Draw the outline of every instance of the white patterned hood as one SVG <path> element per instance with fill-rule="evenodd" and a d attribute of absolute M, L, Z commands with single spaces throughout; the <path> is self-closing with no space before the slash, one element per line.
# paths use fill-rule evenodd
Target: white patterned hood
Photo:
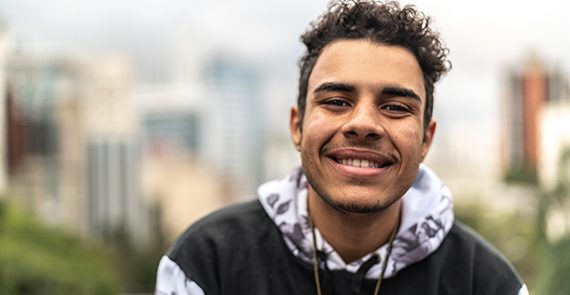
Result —
<path fill-rule="evenodd" d="M 452 226 L 454 218 L 452 207 L 452 198 L 451 193 L 434 172 L 425 165 L 421 165 L 417 176 L 412 186 L 403 197 L 401 224 L 393 245 L 392 253 L 389 257 L 385 274 L 386 278 L 393 277 L 399 271 L 408 266 L 425 258 L 439 247 Z M 308 263 L 312 263 L 312 238 L 307 209 L 307 189 L 308 183 L 301 167 L 297 167 L 284 179 L 267 182 L 258 188 L 259 199 L 268 215 L 279 228 L 287 245 L 294 255 Z M 380 258 L 379 262 L 368 270 L 366 277 L 373 279 L 378 278 L 381 263 L 386 258 L 387 246 L 382 246 L 375 251 L 356 261 L 346 264 L 335 250 L 325 241 L 317 230 L 316 232 L 317 248 L 326 253 L 328 268 L 332 270 L 342 269 L 356 273 L 360 266 L 373 255 L 378 254 Z"/>

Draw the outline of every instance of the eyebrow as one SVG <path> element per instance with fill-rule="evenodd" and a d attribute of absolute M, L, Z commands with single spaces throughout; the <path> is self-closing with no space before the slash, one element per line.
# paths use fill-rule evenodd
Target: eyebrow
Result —
<path fill-rule="evenodd" d="M 397 86 L 387 86 L 382 88 L 378 95 L 389 96 L 408 97 L 416 100 L 421 101 L 421 97 L 411 89 L 405 87 Z M 337 92 L 356 92 L 356 87 L 352 85 L 344 83 L 338 82 L 326 82 L 319 85 L 312 93 L 328 92 L 326 91 Z"/>
<path fill-rule="evenodd" d="M 355 86 L 349 84 L 336 82 L 326 82 L 321 84 L 312 92 L 315 93 L 325 92 L 329 91 L 334 92 L 334 91 L 341 92 L 353 92 L 356 90 Z"/>
<path fill-rule="evenodd" d="M 421 101 L 420 96 L 417 94 L 412 90 L 408 88 L 396 86 L 388 86 L 384 88 L 383 88 L 380 93 L 382 95 L 394 96 L 403 97 L 407 97 L 415 99 L 419 101 Z"/>

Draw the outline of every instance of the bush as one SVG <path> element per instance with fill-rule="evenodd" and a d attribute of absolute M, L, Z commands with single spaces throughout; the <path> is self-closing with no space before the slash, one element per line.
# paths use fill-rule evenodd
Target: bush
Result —
<path fill-rule="evenodd" d="M 570 294 L 570 280 L 567 278 L 570 273 L 570 237 L 566 237 L 566 238 L 558 242 L 551 246 L 547 246 L 544 252 L 544 261 L 542 262 L 540 282 L 539 286 L 540 294 L 559 295 L 565 295 Z"/>
<path fill-rule="evenodd" d="M 454 209 L 456 218 L 470 226 L 485 238 L 506 256 L 520 274 L 531 290 L 533 290 L 538 274 L 538 266 L 542 258 L 542 250 L 541 243 L 537 241 L 537 233 L 535 220 L 535 216 L 527 216 L 519 212 L 498 212 L 487 207 L 482 203 L 456 204 Z"/>
<path fill-rule="evenodd" d="M 51 228 L 40 223 L 29 214 L 18 208 L 13 204 L 9 204 L 0 200 L 0 295 L 25 294 L 29 295 L 40 294 L 117 294 L 118 288 L 117 276 L 109 261 L 108 251 L 94 245 L 87 243 L 79 238 L 58 229 Z"/>

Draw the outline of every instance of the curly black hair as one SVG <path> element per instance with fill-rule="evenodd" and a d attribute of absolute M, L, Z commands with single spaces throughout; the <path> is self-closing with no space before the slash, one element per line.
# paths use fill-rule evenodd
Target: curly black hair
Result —
<path fill-rule="evenodd" d="M 442 75 L 451 69 L 451 62 L 447 60 L 448 50 L 443 43 L 438 33 L 430 28 L 431 18 L 418 11 L 414 5 L 407 5 L 402 8 L 398 2 L 392 1 L 384 3 L 376 0 L 340 0 L 331 3 L 327 12 L 320 16 L 301 37 L 301 41 L 306 45 L 306 51 L 299 63 L 300 70 L 299 89 L 297 103 L 302 119 L 305 111 L 309 77 L 317 60 L 325 46 L 336 40 L 343 39 L 367 39 L 377 43 L 401 46 L 411 51 L 415 56 L 422 70 L 426 95 L 426 106 L 424 116 L 424 128 L 426 128 L 431 119 L 433 110 L 433 101 L 434 83 L 438 81 Z"/>

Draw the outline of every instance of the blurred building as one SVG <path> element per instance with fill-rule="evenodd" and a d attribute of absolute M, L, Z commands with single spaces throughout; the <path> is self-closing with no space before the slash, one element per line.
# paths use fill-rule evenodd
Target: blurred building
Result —
<path fill-rule="evenodd" d="M 556 190 L 562 178 L 569 182 L 570 169 L 570 82 L 566 73 L 557 66 L 550 66 L 535 55 L 526 60 L 521 67 L 513 68 L 509 71 L 506 95 L 502 109 L 503 129 L 502 143 L 503 171 L 506 176 L 506 180 L 532 183 L 526 191 L 532 191 L 536 202 L 536 195 L 545 196 L 553 193 L 560 194 L 563 190 Z M 549 239 L 555 240 L 570 232 L 570 213 L 570 203 L 566 197 L 558 195 L 556 205 L 546 212 L 547 216 L 546 234 Z"/>
<path fill-rule="evenodd" d="M 151 219 L 148 208 L 141 198 L 140 185 L 140 158 L 136 109 L 133 98 L 133 80 L 130 62 L 125 58 L 116 56 L 94 57 L 39 58 L 20 54 L 11 56 L 8 65 L 7 89 L 8 109 L 8 158 L 11 190 L 43 218 L 91 237 L 103 237 L 122 231 L 128 233 L 133 240 L 141 245 L 149 244 Z"/>
<path fill-rule="evenodd" d="M 199 218 L 231 201 L 224 187 L 223 180 L 210 165 L 199 160 L 199 152 L 201 145 L 202 120 L 196 108 L 190 106 L 183 107 L 170 97 L 180 95 L 184 96 L 184 91 L 172 91 L 162 87 L 158 89 L 145 89 L 136 95 L 146 102 L 147 106 L 141 119 L 143 151 L 143 160 L 141 170 L 143 182 L 142 187 L 145 198 L 160 209 L 160 222 L 166 242 L 172 242 L 189 225 Z M 186 92 L 186 99 L 191 101 L 191 96 Z"/>
<path fill-rule="evenodd" d="M 555 204 L 551 206 L 550 210 L 547 212 L 546 235 L 549 240 L 553 242 L 558 240 L 570 234 L 570 197 L 568 189 L 568 185 L 570 185 L 570 99 L 568 83 L 562 85 L 564 90 L 559 97 L 545 105 L 540 114 L 540 136 L 539 147 L 540 151 L 539 166 L 539 182 L 543 192 L 549 194 Z"/>
<path fill-rule="evenodd" d="M 201 98 L 204 102 L 203 114 L 204 122 L 202 155 L 205 161 L 220 173 L 222 177 L 227 180 L 228 188 L 232 195 L 239 198 L 246 198 L 254 196 L 263 174 L 264 135 L 263 104 L 260 77 L 253 67 L 222 54 L 214 55 L 203 66 L 202 76 L 205 96 Z"/>
<path fill-rule="evenodd" d="M 491 203 L 494 209 L 500 208 L 508 210 L 517 208 L 531 213 L 536 204 L 537 182 L 544 183 L 548 178 L 551 183 L 556 177 L 556 165 L 567 142 L 566 138 L 569 131 L 568 115 L 565 106 L 568 95 L 568 78 L 561 69 L 549 66 L 535 55 L 531 55 L 518 65 L 509 68 L 503 86 L 503 96 L 498 106 L 500 110 L 500 128 L 478 122 L 455 124 L 446 124 L 446 132 L 436 136 L 434 145 L 427 160 L 428 164 L 434 168 L 452 190 L 459 201 L 473 201 L 473 197 L 478 198 L 483 197 L 482 201 Z M 507 180 L 507 185 L 501 180 Z"/>
<path fill-rule="evenodd" d="M 501 117 L 502 121 L 502 169 L 507 178 L 536 179 L 541 153 L 539 149 L 541 136 L 540 131 L 540 115 L 546 105 L 564 98 L 568 93 L 567 79 L 560 70 L 554 70 L 550 68 L 535 55 L 531 55 L 523 62 L 521 67 L 513 67 L 508 74 Z"/>
<path fill-rule="evenodd" d="M 221 184 L 222 180 L 207 167 L 199 165 L 193 157 L 183 149 L 179 149 L 174 145 L 167 145 L 157 148 L 156 144 L 152 144 L 153 148 L 146 151 L 142 166 L 143 186 L 143 191 L 147 199 L 156 204 L 160 211 L 160 223 L 167 243 L 171 243 L 193 222 L 211 212 L 225 205 L 230 201 L 225 194 Z"/>
<path fill-rule="evenodd" d="M 6 116 L 7 112 L 6 107 L 6 89 L 5 85 L 6 81 L 7 53 L 8 42 L 4 32 L 4 25 L 1 18 L 0 21 L 0 198 L 6 190 L 7 184 L 7 142 L 6 138 L 7 128 L 7 120 Z"/>
<path fill-rule="evenodd" d="M 272 130 L 268 133 L 265 146 L 265 150 L 264 161 L 265 165 L 264 170 L 264 181 L 275 179 L 279 179 L 284 177 L 297 166 L 300 165 L 300 157 L 292 142 L 287 128 L 285 132 L 278 130 Z M 288 121 L 283 121 L 282 124 L 286 125 Z"/>
<path fill-rule="evenodd" d="M 490 130 L 485 130 L 480 122 L 440 122 L 445 131 L 437 132 L 426 160 L 427 165 L 434 169 L 454 194 L 454 198 L 458 203 L 463 202 L 484 201 L 481 197 L 494 196 L 500 188 L 500 178 L 497 166 L 497 134 Z M 507 201 L 507 197 L 494 202 Z"/>
<path fill-rule="evenodd" d="M 540 114 L 540 123 L 539 127 L 540 135 L 539 145 L 540 155 L 538 169 L 539 167 L 539 183 L 546 189 L 553 189 L 557 184 L 560 177 L 564 177 L 563 173 L 566 173 L 566 177 L 570 177 L 570 162 L 567 162 L 568 166 L 564 166 L 563 158 L 566 153 L 570 157 L 570 90 L 569 85 L 567 82 L 562 88 L 567 90 L 561 92 L 559 97 L 545 105 Z M 570 181 L 570 179 L 565 180 Z"/>
<path fill-rule="evenodd" d="M 265 144 L 261 79 L 255 67 L 239 58 L 222 53 L 212 54 L 215 50 L 205 53 L 194 52 L 192 46 L 182 46 L 177 54 L 174 83 L 141 87 L 136 95 L 142 103 L 142 115 L 144 158 L 144 195 L 161 208 L 161 219 L 168 237 L 172 238 L 196 219 L 225 204 L 241 199 L 254 197 L 264 173 Z"/>

